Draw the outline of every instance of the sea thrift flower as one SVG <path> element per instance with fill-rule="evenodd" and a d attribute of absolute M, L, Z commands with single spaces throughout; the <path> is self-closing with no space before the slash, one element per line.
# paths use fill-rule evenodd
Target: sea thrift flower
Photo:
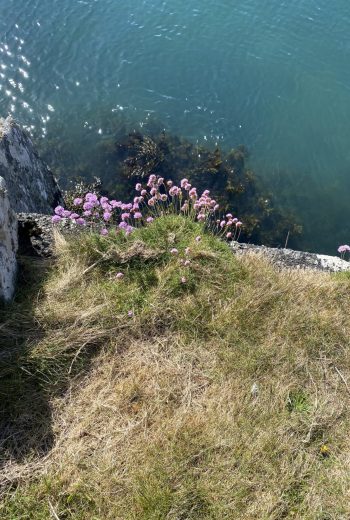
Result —
<path fill-rule="evenodd" d="M 124 276 L 125 275 L 121 272 L 119 272 L 116 274 L 116 278 L 118 279 L 122 279 Z"/>
<path fill-rule="evenodd" d="M 63 211 L 64 213 L 64 208 L 61 206 L 57 206 L 54 210 L 55 214 L 61 216 L 62 216 Z"/>
<path fill-rule="evenodd" d="M 150 190 L 150 194 L 153 196 L 155 196 L 158 192 L 157 188 L 153 188 Z"/>
<path fill-rule="evenodd" d="M 142 217 L 142 213 L 140 212 L 135 212 L 134 217 L 136 219 L 141 219 Z"/>
<path fill-rule="evenodd" d="M 128 313 L 128 317 L 130 317 L 130 318 L 134 316 L 134 312 L 131 310 L 129 310 Z"/>
<path fill-rule="evenodd" d="M 79 218 L 79 215 L 76 213 L 71 213 L 70 217 L 68 217 L 72 220 L 76 220 L 75 219 Z"/>
<path fill-rule="evenodd" d="M 171 254 L 176 255 L 178 254 L 178 250 L 176 248 L 172 248 L 170 251 Z"/>
<path fill-rule="evenodd" d="M 110 212 L 106 212 L 103 214 L 103 218 L 105 221 L 109 221 L 112 215 Z"/>
<path fill-rule="evenodd" d="M 183 265 L 186 267 L 187 267 L 191 264 L 190 260 L 185 260 Z"/>
<path fill-rule="evenodd" d="M 198 242 L 202 241 L 201 240 L 201 236 L 197 236 L 195 240 Z"/>
<path fill-rule="evenodd" d="M 61 216 L 60 216 L 56 214 L 56 216 L 55 214 L 52 218 L 52 223 L 56 224 L 57 223 L 61 221 Z"/>
<path fill-rule="evenodd" d="M 102 207 L 103 205 L 104 204 L 105 204 L 109 202 L 109 199 L 106 197 L 101 197 L 100 199 L 100 203 Z"/>
<path fill-rule="evenodd" d="M 84 226 L 86 223 L 85 219 L 84 219 L 80 217 L 81 218 L 76 219 L 75 223 L 76 222 L 79 225 Z"/>
<path fill-rule="evenodd" d="M 144 197 L 147 196 L 147 189 L 146 191 L 145 189 L 141 191 L 141 195 Z"/>
<path fill-rule="evenodd" d="M 188 179 L 185 178 L 181 180 L 180 184 L 181 188 L 184 188 L 188 183 L 189 182 Z"/>
<path fill-rule="evenodd" d="M 103 227 L 100 231 L 100 233 L 103 237 L 104 236 L 108 235 L 108 229 L 104 228 Z"/>
<path fill-rule="evenodd" d="M 86 210 L 92 210 L 94 206 L 89 200 L 87 203 L 86 201 L 83 205 L 83 209 Z"/>
<path fill-rule="evenodd" d="M 74 205 L 77 206 L 81 205 L 83 203 L 83 199 L 81 198 L 75 198 L 73 202 Z"/>
<path fill-rule="evenodd" d="M 350 251 L 350 246 L 348 245 L 342 245 L 338 247 L 338 252 L 340 253 L 344 253 L 348 251 Z"/>
<path fill-rule="evenodd" d="M 121 229 L 125 229 L 129 226 L 128 225 L 125 221 L 122 221 L 119 225 L 118 227 Z"/>
<path fill-rule="evenodd" d="M 181 277 L 181 283 L 185 284 L 187 281 L 186 277 L 182 276 L 184 277 Z"/>
<path fill-rule="evenodd" d="M 128 219 L 130 217 L 130 213 L 122 213 L 121 218 L 123 220 Z"/>
<path fill-rule="evenodd" d="M 214 207 L 214 211 L 218 211 L 220 207 L 219 204 L 216 204 Z"/>
<path fill-rule="evenodd" d="M 139 183 L 137 183 L 135 187 L 136 191 L 141 191 L 142 189 L 142 185 Z"/>
<path fill-rule="evenodd" d="M 162 194 L 161 196 L 161 200 L 164 202 L 166 202 L 168 198 L 166 194 Z"/>
<path fill-rule="evenodd" d="M 206 218 L 205 214 L 201 213 L 197 216 L 197 220 L 202 221 L 204 221 Z"/>
<path fill-rule="evenodd" d="M 220 223 L 220 227 L 222 228 L 225 227 L 226 223 L 225 219 L 224 221 L 223 219 Z"/>
<path fill-rule="evenodd" d="M 147 223 L 152 223 L 154 219 L 153 217 L 149 217 L 146 219 Z"/>
<path fill-rule="evenodd" d="M 69 218 L 72 212 L 68 210 L 64 210 L 62 213 L 62 216 L 65 218 Z"/>
<path fill-rule="evenodd" d="M 173 181 L 169 180 L 170 181 L 166 181 L 168 182 L 166 183 L 169 188 L 171 188 L 173 185 Z"/>
<path fill-rule="evenodd" d="M 230 213 L 226 214 L 226 216 L 228 219 L 232 219 L 233 217 L 234 216 Z"/>
<path fill-rule="evenodd" d="M 228 232 L 226 235 L 227 238 L 230 239 L 232 238 L 232 232 Z"/>
<path fill-rule="evenodd" d="M 155 204 L 155 200 L 156 199 L 153 198 L 149 199 L 148 204 L 150 207 L 154 206 Z"/>
<path fill-rule="evenodd" d="M 236 221 L 236 227 L 241 227 L 242 226 L 242 222 L 238 221 L 237 223 Z"/>
<path fill-rule="evenodd" d="M 160 177 L 159 177 L 157 182 L 158 186 L 161 186 L 164 182 L 164 178 Z"/>
<path fill-rule="evenodd" d="M 110 203 L 113 209 L 114 208 L 119 208 L 121 205 L 122 204 L 121 201 L 111 200 Z"/>

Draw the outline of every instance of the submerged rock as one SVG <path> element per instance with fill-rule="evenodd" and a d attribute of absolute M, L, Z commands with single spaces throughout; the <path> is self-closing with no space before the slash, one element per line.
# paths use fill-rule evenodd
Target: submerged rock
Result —
<path fill-rule="evenodd" d="M 17 220 L 15 212 L 11 208 L 10 202 L 5 180 L 0 176 L 0 299 L 6 301 L 11 299 L 14 292 L 16 272 L 17 268 L 16 255 L 18 245 L 17 226 Z"/>
<path fill-rule="evenodd" d="M 5 179 L 7 187 L 9 200 L 12 208 L 15 212 L 33 212 L 47 214 L 51 214 L 54 207 L 62 202 L 62 197 L 56 181 L 51 171 L 38 155 L 30 138 L 12 118 L 9 117 L 5 119 L 0 118 L 0 175 Z"/>

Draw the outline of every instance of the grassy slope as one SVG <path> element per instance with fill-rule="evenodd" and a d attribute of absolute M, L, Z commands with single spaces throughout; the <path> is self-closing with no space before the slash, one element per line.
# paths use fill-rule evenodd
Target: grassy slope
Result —
<path fill-rule="evenodd" d="M 32 292 L 28 289 L 3 315 L 0 337 L 4 350 L 15 352 L 2 370 L 2 419 L 6 426 L 0 439 L 3 494 L 0 513 L 2 520 L 47 519 L 105 520 L 270 519 L 294 518 L 313 519 L 346 519 L 350 517 L 349 394 L 350 283 L 347 277 L 339 278 L 320 273 L 278 272 L 258 256 L 235 259 L 228 247 L 185 218 L 168 216 L 133 234 L 128 241 L 91 236 L 68 243 L 58 236 L 59 260 Z M 190 247 L 191 266 L 186 268 L 180 265 L 186 247 Z M 173 246 L 180 250 L 177 258 L 168 253 Z M 114 278 L 118 270 L 126 274 L 122 281 Z"/>

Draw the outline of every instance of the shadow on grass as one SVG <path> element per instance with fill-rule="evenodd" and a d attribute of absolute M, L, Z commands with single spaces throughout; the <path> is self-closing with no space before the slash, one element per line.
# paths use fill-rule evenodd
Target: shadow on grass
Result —
<path fill-rule="evenodd" d="M 47 276 L 51 261 L 43 258 L 21 257 L 20 262 L 17 293 L 13 303 L 0 306 L 0 471 L 12 462 L 22 463 L 29 460 L 33 457 L 42 457 L 51 449 L 53 442 L 53 436 L 51 426 L 51 411 L 48 398 L 41 376 L 30 363 L 28 359 L 31 348 L 43 334 L 35 318 L 35 307 L 40 295 L 41 289 Z"/>

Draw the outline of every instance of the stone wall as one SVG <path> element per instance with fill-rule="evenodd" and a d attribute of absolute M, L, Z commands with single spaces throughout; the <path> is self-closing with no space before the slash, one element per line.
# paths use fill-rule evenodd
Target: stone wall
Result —
<path fill-rule="evenodd" d="M 16 260 L 16 254 L 18 245 L 17 232 L 17 218 L 15 213 L 11 208 L 9 197 L 5 181 L 1 176 L 0 178 L 0 299 L 6 301 L 12 298 L 14 290 L 17 265 Z"/>
<path fill-rule="evenodd" d="M 17 213 L 22 212 L 31 212 L 47 214 L 51 214 L 53 208 L 62 202 L 62 197 L 56 181 L 52 173 L 45 163 L 41 160 L 35 150 L 32 142 L 30 138 L 12 118 L 8 117 L 7 119 L 0 118 L 0 175 L 5 179 L 12 209 Z"/>

